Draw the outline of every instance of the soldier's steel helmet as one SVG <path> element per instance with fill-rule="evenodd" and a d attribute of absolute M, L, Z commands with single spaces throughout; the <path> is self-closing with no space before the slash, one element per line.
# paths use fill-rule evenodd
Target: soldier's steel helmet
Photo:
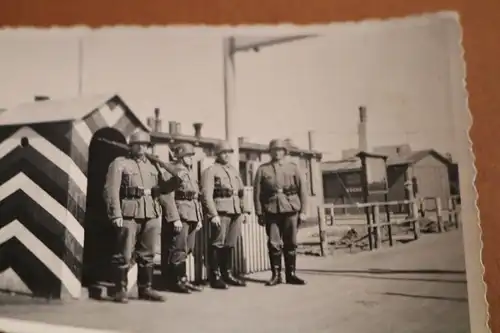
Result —
<path fill-rule="evenodd" d="M 221 141 L 223 142 L 218 143 L 215 148 L 215 154 L 218 155 L 224 152 L 226 152 L 233 153 L 234 151 L 230 144 L 226 141 Z"/>
<path fill-rule="evenodd" d="M 175 157 L 180 158 L 187 156 L 191 156 L 195 155 L 194 146 L 188 143 L 182 143 L 178 145 L 174 148 Z"/>
<path fill-rule="evenodd" d="M 129 139 L 129 145 L 138 144 L 144 144 L 151 145 L 151 139 L 149 134 L 145 132 L 136 132 L 131 135 Z"/>
<path fill-rule="evenodd" d="M 274 139 L 270 141 L 269 146 L 269 151 L 279 149 L 283 149 L 286 151 L 288 151 L 288 146 L 284 140 L 278 139 Z"/>

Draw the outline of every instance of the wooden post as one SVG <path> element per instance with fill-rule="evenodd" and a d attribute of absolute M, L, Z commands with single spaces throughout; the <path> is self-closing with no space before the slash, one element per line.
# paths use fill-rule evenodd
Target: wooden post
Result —
<path fill-rule="evenodd" d="M 363 194 L 364 204 L 369 202 L 368 182 L 367 175 L 367 170 L 366 157 L 363 153 L 359 157 L 361 160 L 362 169 L 361 167 L 362 173 L 361 178 Z M 365 215 L 367 220 L 368 238 L 370 250 L 373 250 L 373 231 L 371 225 L 372 225 L 370 207 L 368 206 L 364 206 Z"/>
<path fill-rule="evenodd" d="M 393 238 L 391 220 L 391 214 L 390 207 L 387 203 L 385 206 L 386 212 L 386 219 L 388 224 L 387 227 L 388 234 L 389 240 L 389 244 L 392 248 L 393 244 Z M 389 201 L 388 193 L 387 193 L 384 195 L 384 199 L 386 203 Z"/>
<path fill-rule="evenodd" d="M 454 216 L 455 221 L 455 225 L 458 230 L 460 228 L 459 215 L 457 206 L 457 202 L 454 197 L 451 198 L 452 204 L 452 212 Z"/>
<path fill-rule="evenodd" d="M 451 196 L 448 200 L 448 221 L 449 225 L 456 225 L 455 220 L 454 222 L 453 201 L 453 200 Z"/>
<path fill-rule="evenodd" d="M 420 238 L 420 225 L 419 220 L 420 218 L 418 208 L 418 202 L 415 197 L 414 194 L 411 183 L 408 184 L 409 189 L 408 194 L 409 194 L 410 206 L 410 217 L 413 221 L 413 225 L 414 239 L 416 240 Z"/>
<path fill-rule="evenodd" d="M 423 200 L 419 200 L 419 208 L 420 216 L 423 218 L 425 218 L 426 214 L 425 203 L 425 199 L 421 199 Z"/>
<path fill-rule="evenodd" d="M 321 204 L 318 207 L 318 220 L 319 218 L 318 225 L 319 229 L 320 247 L 320 253 L 323 257 L 327 255 L 328 249 L 328 243 L 326 231 L 325 218 L 324 208 Z"/>
<path fill-rule="evenodd" d="M 436 197 L 435 200 L 436 210 L 437 222 L 438 228 L 438 232 L 441 233 L 444 231 L 443 219 L 442 214 L 442 206 L 441 199 L 440 197 Z"/>
<path fill-rule="evenodd" d="M 378 250 L 381 246 L 382 241 L 381 240 L 381 229 L 380 222 L 381 224 L 380 215 L 380 208 L 378 204 L 373 205 L 373 231 L 375 247 Z"/>

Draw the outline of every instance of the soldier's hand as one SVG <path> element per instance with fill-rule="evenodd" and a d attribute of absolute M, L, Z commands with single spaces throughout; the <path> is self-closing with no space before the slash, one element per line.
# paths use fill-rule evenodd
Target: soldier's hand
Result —
<path fill-rule="evenodd" d="M 245 224 L 250 221 L 250 215 L 248 213 L 244 213 L 243 216 L 242 223 Z"/>
<path fill-rule="evenodd" d="M 211 223 L 213 223 L 216 227 L 220 227 L 221 221 L 219 216 L 215 216 L 211 219 Z"/>
<path fill-rule="evenodd" d="M 259 215 L 258 218 L 258 223 L 260 226 L 264 226 L 265 224 L 265 220 L 263 215 Z"/>
<path fill-rule="evenodd" d="M 115 218 L 111 221 L 113 225 L 114 226 L 119 228 L 123 227 L 123 218 L 119 217 L 118 217 L 116 218 Z"/>
<path fill-rule="evenodd" d="M 180 233 L 180 230 L 181 232 L 183 226 L 181 221 L 180 220 L 176 220 L 178 221 L 173 222 L 174 230 L 176 233 Z"/>
<path fill-rule="evenodd" d="M 200 220 L 197 224 L 195 231 L 196 230 L 197 231 L 201 229 L 202 227 L 202 223 Z"/>
<path fill-rule="evenodd" d="M 305 222 L 307 218 L 306 214 L 302 213 L 300 214 L 299 215 L 299 219 L 301 222 Z"/>

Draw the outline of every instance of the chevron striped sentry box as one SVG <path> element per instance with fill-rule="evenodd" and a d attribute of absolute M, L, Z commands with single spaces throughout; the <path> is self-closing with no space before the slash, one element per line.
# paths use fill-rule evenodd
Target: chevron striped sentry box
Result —
<path fill-rule="evenodd" d="M 0 289 L 28 293 L 36 296 L 62 298 L 66 295 L 75 298 L 81 297 L 83 270 L 83 250 L 85 242 L 89 262 L 98 260 L 105 230 L 102 215 L 97 213 L 103 207 L 93 206 L 92 200 L 103 193 L 95 189 L 104 181 L 104 174 L 97 172 L 99 163 L 106 163 L 118 153 L 111 148 L 104 156 L 96 156 L 90 152 L 102 142 L 92 140 L 98 135 L 125 142 L 126 138 L 138 129 L 148 130 L 131 111 L 119 96 L 115 95 L 85 97 L 65 101 L 45 100 L 24 104 L 4 112 L 0 116 Z M 92 177 L 95 181 L 86 181 Z"/>

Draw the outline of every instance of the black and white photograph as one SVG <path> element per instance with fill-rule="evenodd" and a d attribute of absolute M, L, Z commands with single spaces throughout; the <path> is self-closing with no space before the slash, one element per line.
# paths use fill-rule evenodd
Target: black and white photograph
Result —
<path fill-rule="evenodd" d="M 69 332 L 146 332 L 269 333 L 284 332 L 459 333 L 478 332 L 487 326 L 476 201 L 474 159 L 468 132 L 472 121 L 468 108 L 460 19 L 456 12 L 439 12 L 406 17 L 315 25 L 201 26 L 192 25 L 141 27 L 8 28 L 0 30 L 0 303 L 0 331 L 8 333 Z"/>

